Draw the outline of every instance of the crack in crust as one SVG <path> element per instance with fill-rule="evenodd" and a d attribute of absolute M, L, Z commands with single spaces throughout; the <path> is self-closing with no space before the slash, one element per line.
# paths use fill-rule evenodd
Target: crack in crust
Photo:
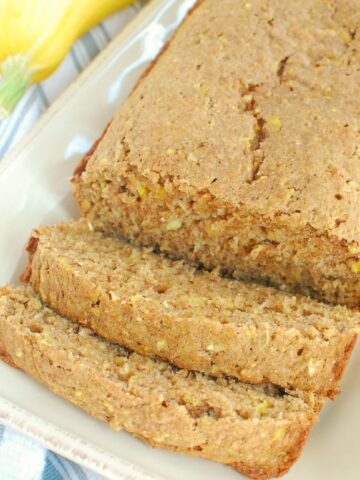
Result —
<path fill-rule="evenodd" d="M 283 77 L 286 66 L 287 63 L 290 57 L 290 55 L 286 55 L 279 63 L 278 69 L 277 71 L 277 75 L 279 78 L 279 82 L 282 83 L 283 81 Z"/>
<path fill-rule="evenodd" d="M 250 145 L 250 149 L 252 153 L 252 170 L 250 178 L 246 181 L 250 184 L 258 179 L 258 173 L 261 166 L 265 158 L 264 154 L 261 148 L 261 145 L 266 136 L 264 126 L 266 122 L 264 118 L 260 114 L 258 106 L 256 101 L 253 95 L 256 91 L 259 85 L 250 84 L 242 93 L 242 97 L 250 96 L 252 97 L 245 107 L 244 111 L 250 113 L 253 117 L 255 121 L 254 130 L 254 136 L 252 140 Z"/>

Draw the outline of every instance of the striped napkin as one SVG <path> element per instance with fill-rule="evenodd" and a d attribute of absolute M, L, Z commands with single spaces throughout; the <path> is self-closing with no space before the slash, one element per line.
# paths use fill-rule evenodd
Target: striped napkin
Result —
<path fill-rule="evenodd" d="M 100 480 L 102 477 L 84 469 L 73 463 L 45 449 L 42 445 L 11 429 L 0 425 L 0 476 L 1 480 L 87 480 Z"/>
<path fill-rule="evenodd" d="M 40 84 L 32 85 L 18 104 L 10 118 L 5 121 L 0 121 L 0 160 L 13 146 L 17 144 L 51 103 L 55 100 L 91 61 L 108 43 L 135 15 L 145 1 L 144 0 L 137 3 L 123 11 L 107 19 L 77 41 L 68 55 L 54 74 L 49 78 Z"/>
<path fill-rule="evenodd" d="M 59 68 L 51 77 L 40 84 L 31 86 L 17 106 L 10 118 L 5 121 L 0 122 L 0 162 L 4 155 L 10 151 L 30 129 L 35 122 L 54 100 L 62 92 L 107 44 L 136 14 L 143 2 L 139 2 L 134 5 L 104 21 L 76 42 L 71 51 Z M 0 425 L 0 480 L 101 480 L 100 476 L 90 472 L 44 448 L 41 444 L 7 427 Z"/>

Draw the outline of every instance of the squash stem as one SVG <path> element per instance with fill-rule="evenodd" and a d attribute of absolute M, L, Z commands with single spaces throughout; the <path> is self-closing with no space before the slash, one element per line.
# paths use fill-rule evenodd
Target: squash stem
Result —
<path fill-rule="evenodd" d="M 24 94 L 29 84 L 31 75 L 31 71 L 27 57 L 23 55 L 15 55 L 7 58 L 0 66 L 1 75 L 0 90 L 0 121 L 6 119 L 10 114 L 18 102 Z"/>

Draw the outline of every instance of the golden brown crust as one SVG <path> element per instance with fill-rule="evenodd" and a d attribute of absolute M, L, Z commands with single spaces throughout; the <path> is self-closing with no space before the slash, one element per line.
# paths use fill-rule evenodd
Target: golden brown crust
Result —
<path fill-rule="evenodd" d="M 73 179 L 80 176 L 86 169 L 88 161 L 96 150 L 101 140 L 102 140 L 110 126 L 111 122 L 109 122 L 101 135 L 94 143 L 88 152 L 84 155 L 75 169 L 73 173 Z M 166 51 L 170 44 L 171 40 L 166 42 L 157 55 L 149 64 L 139 78 L 132 89 L 131 94 L 136 90 L 141 83 L 150 73 L 155 65 Z M 199 7 L 203 0 L 197 0 L 193 7 L 188 11 L 186 16 L 184 20 L 191 16 L 195 10 Z"/>
<path fill-rule="evenodd" d="M 260 471 L 255 469 L 251 469 L 246 465 L 236 464 L 232 464 L 231 467 L 237 470 L 244 475 L 254 480 L 264 480 L 275 477 L 280 477 L 286 474 L 289 470 L 293 464 L 299 457 L 305 445 L 305 443 L 313 425 L 316 420 L 314 416 L 314 421 L 307 429 L 302 431 L 299 437 L 298 441 L 287 454 L 287 459 L 286 463 L 279 468 L 271 469 Z"/>
<path fill-rule="evenodd" d="M 347 345 L 345 349 L 343 357 L 335 364 L 333 372 L 334 372 L 334 379 L 336 384 L 339 382 L 343 374 L 349 360 L 352 352 L 357 340 L 358 335 L 354 335 Z M 335 398 L 340 392 L 338 388 L 328 391 L 328 398 Z"/>
<path fill-rule="evenodd" d="M 149 64 L 141 75 L 137 81 L 130 94 L 131 95 L 139 86 L 145 78 L 149 75 L 156 64 L 161 59 L 162 55 L 166 52 L 170 45 L 171 41 L 171 39 L 170 38 L 163 46 L 157 55 Z M 195 4 L 193 6 L 187 13 L 183 21 L 186 21 L 194 12 L 199 6 L 202 2 L 204 0 L 197 0 Z"/>
<path fill-rule="evenodd" d="M 131 94 L 138 88 L 141 83 L 150 73 L 155 65 L 166 51 L 168 48 L 170 44 L 171 40 L 168 40 L 163 46 L 160 50 L 158 54 L 149 64 L 139 78 L 135 84 L 130 94 Z"/>
<path fill-rule="evenodd" d="M 73 177 L 77 177 L 81 176 L 81 175 L 86 168 L 87 163 L 92 153 L 96 150 L 97 146 L 104 134 L 104 132 L 101 137 L 100 137 L 95 141 L 90 149 L 81 159 L 79 163 L 76 167 L 73 173 Z"/>
<path fill-rule="evenodd" d="M 18 369 L 17 365 L 16 364 L 8 354 L 2 349 L 1 344 L 0 345 L 0 360 L 5 362 L 6 363 L 10 366 L 14 368 Z"/>
<path fill-rule="evenodd" d="M 86 168 L 87 163 L 88 161 L 95 152 L 100 142 L 105 135 L 109 127 L 111 122 L 109 122 L 102 133 L 100 137 L 94 142 L 92 146 L 86 154 L 84 155 L 75 169 L 73 173 L 73 177 L 75 178 L 81 176 L 81 175 Z"/>
<path fill-rule="evenodd" d="M 27 265 L 24 271 L 20 276 L 20 280 L 25 283 L 29 282 L 31 277 L 31 273 L 32 261 L 38 246 L 39 240 L 39 239 L 33 236 L 31 236 L 28 241 L 26 248 L 26 250 L 28 253 L 28 260 Z"/>

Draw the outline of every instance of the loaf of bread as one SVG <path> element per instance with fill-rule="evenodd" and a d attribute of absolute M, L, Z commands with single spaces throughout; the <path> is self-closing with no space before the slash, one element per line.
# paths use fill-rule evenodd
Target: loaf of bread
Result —
<path fill-rule="evenodd" d="M 182 256 L 210 268 L 220 265 L 226 272 L 239 278 L 263 280 L 316 295 L 329 301 L 355 306 L 360 304 L 360 227 L 358 207 L 360 203 L 360 155 L 359 144 L 360 110 L 360 10 L 359 0 L 316 1 L 312 0 L 271 0 L 265 3 L 261 0 L 202 0 L 181 26 L 168 46 L 140 81 L 128 100 L 118 112 L 98 145 L 79 165 L 74 178 L 74 193 L 82 212 L 96 228 L 108 232 L 116 232 L 143 245 L 155 246 L 175 256 Z"/>
<path fill-rule="evenodd" d="M 202 371 L 214 376 L 229 375 L 250 383 L 271 382 L 285 388 L 303 389 L 331 396 L 337 393 L 337 385 L 353 347 L 360 324 L 360 314 L 340 306 L 334 307 L 300 296 L 291 295 L 268 288 L 223 278 L 216 274 L 200 271 L 182 261 L 174 261 L 114 238 L 107 238 L 102 234 L 89 230 L 88 223 L 79 221 L 56 226 L 42 227 L 34 230 L 28 245 L 29 264 L 22 278 L 30 283 L 43 302 L 57 312 L 90 328 L 100 335 L 145 355 L 157 356 L 170 361 L 179 367 Z"/>
<path fill-rule="evenodd" d="M 252 386 L 224 378 L 215 380 L 202 374 L 178 369 L 167 363 L 142 356 L 96 337 L 92 332 L 59 316 L 41 304 L 30 287 L 5 287 L 0 290 L 0 355 L 9 362 L 23 370 L 57 394 L 72 402 L 92 415 L 107 422 L 116 430 L 125 429 L 154 446 L 202 457 L 230 465 L 251 478 L 265 479 L 283 474 L 297 458 L 321 405 L 321 399 L 313 394 L 291 395 L 271 385 Z"/>

